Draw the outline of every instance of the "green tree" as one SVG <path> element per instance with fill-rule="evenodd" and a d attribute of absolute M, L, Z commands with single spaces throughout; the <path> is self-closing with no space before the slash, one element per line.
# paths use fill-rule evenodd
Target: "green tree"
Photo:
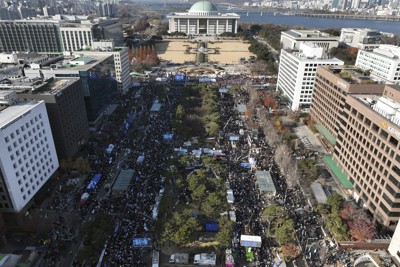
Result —
<path fill-rule="evenodd" d="M 200 169 L 192 173 L 188 178 L 188 188 L 191 192 L 195 191 L 197 187 L 203 184 L 207 184 L 207 174 L 204 170 Z"/>
<path fill-rule="evenodd" d="M 205 198 L 207 194 L 206 186 L 203 184 L 201 184 L 198 186 L 193 190 L 191 195 L 193 200 L 199 203 L 199 207 L 201 204 L 201 203 Z"/>
<path fill-rule="evenodd" d="M 182 105 L 178 105 L 177 109 L 176 110 L 176 119 L 179 120 L 183 121 L 186 115 L 185 109 Z"/>
<path fill-rule="evenodd" d="M 191 209 L 187 208 L 180 212 L 174 212 L 171 217 L 170 221 L 166 222 L 164 226 L 164 230 L 161 236 L 163 240 L 169 240 L 173 241 L 176 245 L 180 246 L 184 246 L 191 242 L 195 240 L 197 235 L 197 231 L 201 231 L 201 227 L 196 218 L 193 217 Z"/>
<path fill-rule="evenodd" d="M 218 241 L 219 245 L 218 243 L 219 248 L 223 249 L 229 247 L 230 244 L 232 239 L 233 229 L 233 223 L 227 216 L 223 216 L 218 219 L 219 230 L 215 237 L 216 241 Z"/>
<path fill-rule="evenodd" d="M 206 198 L 203 204 L 202 203 L 202 208 L 206 215 L 210 217 L 214 218 L 226 208 L 226 198 L 225 198 L 223 193 L 219 192 L 211 192 Z"/>
<path fill-rule="evenodd" d="M 216 136 L 219 132 L 219 126 L 217 122 L 212 121 L 211 123 L 210 121 L 210 123 L 206 125 L 206 131 L 209 135 L 214 136 Z"/>
<path fill-rule="evenodd" d="M 284 216 L 283 209 L 282 207 L 276 204 L 271 204 L 265 208 L 262 214 L 262 219 L 265 221 L 270 221 L 274 219 L 275 218 Z"/>
<path fill-rule="evenodd" d="M 347 224 L 342 221 L 344 220 L 342 220 L 337 212 L 336 212 L 327 216 L 326 222 L 328 227 L 332 233 L 337 239 L 342 241 L 346 241 L 350 239 L 349 230 Z"/>
<path fill-rule="evenodd" d="M 287 219 L 282 223 L 284 224 L 274 226 L 274 236 L 276 240 L 279 244 L 284 245 L 289 243 L 293 240 L 294 230 L 294 223 L 292 219 Z"/>
<path fill-rule="evenodd" d="M 326 204 L 322 203 L 318 203 L 316 207 L 316 209 L 321 215 L 325 215 L 329 214 L 329 206 Z"/>
<path fill-rule="evenodd" d="M 298 164 L 298 167 L 301 172 L 305 176 L 307 180 L 311 181 L 315 181 L 318 177 L 319 173 L 316 163 L 317 164 L 316 160 L 312 158 L 306 158 L 301 160 L 300 160 Z"/>
<path fill-rule="evenodd" d="M 337 193 L 335 193 L 331 195 L 327 198 L 327 203 L 330 207 L 331 208 L 331 212 L 339 212 L 344 202 L 344 198 L 339 194 Z"/>

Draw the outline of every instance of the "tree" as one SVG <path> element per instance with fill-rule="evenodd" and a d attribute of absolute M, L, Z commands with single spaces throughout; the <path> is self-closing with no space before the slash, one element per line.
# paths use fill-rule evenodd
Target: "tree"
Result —
<path fill-rule="evenodd" d="M 360 210 L 358 209 L 353 205 L 349 203 L 343 205 L 340 211 L 340 216 L 343 220 L 347 221 L 352 220 L 355 218 L 360 216 Z"/>
<path fill-rule="evenodd" d="M 284 220 L 283 224 L 274 226 L 274 236 L 277 242 L 282 245 L 290 243 L 293 239 L 294 231 L 294 223 L 292 219 L 288 219 Z"/>
<path fill-rule="evenodd" d="M 199 207 L 200 206 L 202 201 L 203 201 L 206 196 L 207 192 L 206 190 L 206 186 L 203 184 L 201 184 L 198 186 L 193 190 L 191 195 L 193 200 L 199 203 Z"/>
<path fill-rule="evenodd" d="M 270 109 L 276 109 L 277 105 L 276 101 L 270 96 L 268 95 L 264 97 L 263 102 L 264 106 Z"/>
<path fill-rule="evenodd" d="M 169 240 L 173 241 L 176 245 L 180 246 L 184 246 L 191 242 L 195 240 L 197 232 L 201 230 L 201 227 L 198 222 L 196 218 L 193 217 L 191 209 L 187 208 L 180 212 L 174 212 L 171 217 L 170 221 L 169 221 L 163 226 L 164 230 L 161 237 L 165 240 Z"/>
<path fill-rule="evenodd" d="M 176 115 L 175 119 L 180 120 L 184 120 L 184 119 L 186 115 L 185 109 L 182 105 L 178 105 L 177 109 L 176 110 Z"/>
<path fill-rule="evenodd" d="M 325 215 L 329 214 L 329 206 L 326 204 L 322 203 L 318 203 L 316 207 L 316 211 L 318 211 L 321 215 Z"/>
<path fill-rule="evenodd" d="M 300 247 L 293 243 L 289 243 L 281 247 L 281 249 L 285 259 L 285 261 L 290 261 L 294 259 L 300 255 L 301 251 Z"/>
<path fill-rule="evenodd" d="M 311 158 L 307 158 L 300 160 L 298 163 L 298 167 L 302 173 L 308 181 L 313 181 L 317 179 L 319 174 L 319 173 L 318 169 L 316 165 L 317 163 L 315 159 Z"/>
<path fill-rule="evenodd" d="M 265 208 L 261 216 L 264 221 L 270 221 L 278 217 L 284 216 L 283 213 L 283 208 L 280 206 L 276 204 L 271 204 Z"/>
<path fill-rule="evenodd" d="M 214 136 L 216 136 L 219 132 L 219 126 L 217 122 L 211 121 L 213 122 L 208 123 L 206 126 L 206 131 L 209 135 Z"/>
<path fill-rule="evenodd" d="M 349 240 L 350 238 L 347 224 L 343 222 L 337 212 L 328 215 L 326 220 L 328 228 L 329 228 L 332 233 L 338 240 L 345 241 Z"/>
<path fill-rule="evenodd" d="M 331 208 L 331 212 L 335 211 L 339 212 L 340 208 L 341 208 L 344 202 L 344 198 L 339 194 L 337 193 L 335 193 L 331 195 L 327 198 L 327 203 L 330 207 Z"/>
<path fill-rule="evenodd" d="M 215 239 L 219 244 L 219 248 L 223 249 L 229 247 L 232 239 L 233 229 L 233 223 L 227 216 L 223 216 L 218 219 L 219 230 L 215 237 Z"/>
<path fill-rule="evenodd" d="M 370 240 L 377 235 L 375 226 L 373 222 L 367 218 L 363 217 L 359 218 L 357 218 L 348 222 L 349 227 L 351 236 L 357 241 L 363 241 Z"/>
<path fill-rule="evenodd" d="M 208 195 L 202 205 L 202 208 L 206 215 L 213 218 L 224 210 L 226 206 L 226 196 L 223 195 L 220 190 L 220 192 L 213 192 Z"/>

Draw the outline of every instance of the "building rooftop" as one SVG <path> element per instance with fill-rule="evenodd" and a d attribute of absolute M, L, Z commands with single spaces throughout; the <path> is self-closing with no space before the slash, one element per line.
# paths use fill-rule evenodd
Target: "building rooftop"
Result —
<path fill-rule="evenodd" d="M 390 122 L 396 124 L 394 125 L 400 126 L 400 103 L 395 101 L 392 99 L 385 96 L 371 95 L 351 95 L 366 105 L 377 113 L 386 118 Z"/>
<path fill-rule="evenodd" d="M 391 59 L 400 59 L 400 47 L 398 46 L 383 44 L 385 45 L 379 45 L 379 47 L 374 49 L 372 53 L 378 54 L 382 56 L 384 56 Z"/>
<path fill-rule="evenodd" d="M 276 189 L 269 171 L 256 171 L 256 184 L 258 185 L 259 189 L 262 193 L 275 193 L 276 191 Z"/>
<path fill-rule="evenodd" d="M 87 64 L 93 61 L 95 59 L 89 58 L 91 57 L 80 56 L 80 57 L 73 59 L 70 61 L 77 62 L 82 62 L 83 64 Z"/>
<path fill-rule="evenodd" d="M 292 29 L 287 31 L 282 32 L 282 33 L 290 36 L 297 39 L 298 38 L 312 38 L 331 39 L 338 40 L 338 37 L 333 36 L 327 33 L 322 32 L 317 30 L 296 30 Z"/>
<path fill-rule="evenodd" d="M 381 33 L 378 31 L 373 29 L 367 28 L 342 28 L 341 32 L 346 31 L 362 32 L 369 33 Z"/>
<path fill-rule="evenodd" d="M 331 73 L 344 80 L 350 84 L 373 84 L 378 83 L 371 78 L 370 76 L 370 72 L 366 71 L 354 66 L 341 65 L 335 66 L 320 66 L 330 71 Z"/>
<path fill-rule="evenodd" d="M 28 112 L 33 108 L 38 105 L 44 101 L 37 101 L 33 100 L 35 101 L 25 102 L 21 102 L 14 105 L 8 107 L 0 111 L 0 126 L 1 128 L 5 127 L 9 124 L 16 120 L 22 115 Z"/>
<path fill-rule="evenodd" d="M 56 94 L 60 92 L 66 88 L 71 84 L 79 80 L 78 78 L 62 79 L 55 79 L 51 78 L 45 81 L 40 78 L 33 79 L 23 78 L 16 79 L 4 79 L 10 82 L 2 84 L 0 84 L 0 97 L 2 92 L 13 91 L 19 93 L 25 93 L 49 95 Z"/>
<path fill-rule="evenodd" d="M 42 66 L 41 70 L 52 70 L 56 71 L 59 69 L 67 69 L 79 71 L 85 71 L 91 68 L 97 64 L 109 58 L 114 56 L 111 54 L 103 53 L 105 54 L 91 54 L 90 57 L 82 56 L 80 56 L 76 58 L 67 58 L 61 59 L 58 61 L 48 66 Z M 34 68 L 26 68 L 28 71 Z M 78 55 L 79 55 L 79 52 L 73 54 Z"/>
<path fill-rule="evenodd" d="M 189 11 L 189 13 L 193 13 L 197 14 L 197 12 L 218 12 L 218 10 L 215 6 L 215 5 L 208 1 L 199 1 L 192 5 Z"/>

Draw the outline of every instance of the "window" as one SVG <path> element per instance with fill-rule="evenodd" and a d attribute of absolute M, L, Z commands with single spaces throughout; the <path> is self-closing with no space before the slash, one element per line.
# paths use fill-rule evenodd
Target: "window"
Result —
<path fill-rule="evenodd" d="M 372 129 L 376 132 L 380 131 L 379 130 L 379 126 L 373 123 L 372 125 Z"/>
<path fill-rule="evenodd" d="M 395 147 L 397 147 L 398 144 L 398 140 L 395 138 L 391 136 L 389 140 L 390 143 Z"/>
<path fill-rule="evenodd" d="M 386 131 L 382 130 L 380 132 L 380 136 L 385 139 L 387 139 L 388 135 L 388 133 Z"/>

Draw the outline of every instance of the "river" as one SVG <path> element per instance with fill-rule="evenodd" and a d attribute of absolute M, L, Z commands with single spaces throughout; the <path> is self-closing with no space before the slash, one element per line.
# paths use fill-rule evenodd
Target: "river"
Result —
<path fill-rule="evenodd" d="M 282 14 L 270 12 L 256 13 L 247 13 L 246 11 L 238 10 L 233 10 L 227 11 L 221 6 L 216 5 L 220 12 L 234 12 L 241 15 L 240 22 L 249 22 L 261 24 L 265 23 L 282 24 L 293 26 L 303 26 L 307 28 L 369 28 L 389 33 L 400 34 L 400 22 L 381 21 L 371 20 L 361 20 L 341 19 L 319 18 L 299 16 L 284 15 Z M 185 3 L 174 3 L 168 5 L 168 8 L 181 10 L 180 13 L 191 8 L 191 4 Z M 164 11 L 160 13 L 167 14 L 162 3 L 151 3 L 147 5 L 152 9 L 160 11 L 160 10 Z"/>
<path fill-rule="evenodd" d="M 303 26 L 307 28 L 369 28 L 377 30 L 396 34 L 400 34 L 400 22 L 381 21 L 371 20 L 362 20 L 340 19 L 321 18 L 298 16 L 285 15 L 277 13 L 275 15 L 271 12 L 264 12 L 261 16 L 261 13 L 250 13 L 238 11 L 240 12 L 235 12 L 241 16 L 240 22 L 264 23 L 283 24 L 291 26 Z"/>

